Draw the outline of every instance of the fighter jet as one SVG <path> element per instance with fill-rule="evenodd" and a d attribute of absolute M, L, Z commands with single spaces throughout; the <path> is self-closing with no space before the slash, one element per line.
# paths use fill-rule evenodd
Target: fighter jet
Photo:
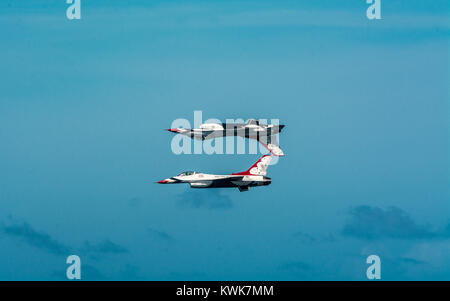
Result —
<path fill-rule="evenodd" d="M 186 183 L 190 184 L 191 188 L 222 188 L 237 187 L 241 192 L 248 191 L 250 187 L 267 185 L 271 184 L 271 178 L 265 176 L 272 157 L 269 155 L 264 155 L 246 171 L 237 173 L 233 173 L 230 175 L 222 175 L 208 174 L 191 171 L 187 171 L 182 173 L 177 176 L 159 181 L 156 183 L 163 184 L 167 184 Z"/>
<path fill-rule="evenodd" d="M 280 133 L 284 126 L 285 125 L 272 125 L 274 124 L 266 125 L 260 124 L 258 120 L 251 119 L 244 123 L 209 123 L 201 124 L 199 128 L 195 129 L 173 128 L 168 130 L 168 131 L 179 134 L 185 135 L 193 139 L 204 140 L 227 136 L 239 136 L 245 138 L 254 139 L 258 141 L 271 152 L 274 156 L 284 156 L 283 152 L 278 145 L 277 139 L 275 135 Z"/>

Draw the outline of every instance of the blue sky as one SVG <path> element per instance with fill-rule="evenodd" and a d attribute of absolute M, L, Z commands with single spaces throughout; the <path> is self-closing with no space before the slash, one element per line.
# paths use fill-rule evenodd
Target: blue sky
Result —
<path fill-rule="evenodd" d="M 81 258 L 83 280 L 365 280 L 367 255 L 378 254 L 382 262 L 382 280 L 450 280 L 449 130 L 449 7 L 447 1 L 382 1 L 382 20 L 368 21 L 365 1 L 163 1 L 82 1 L 82 19 L 70 21 L 65 17 L 66 1 L 2 1 L 0 7 L 0 280 L 65 280 L 66 256 L 77 253 Z M 165 130 L 177 117 L 193 121 L 193 111 L 202 109 L 204 118 L 278 118 L 286 127 L 279 139 L 286 156 L 268 170 L 272 185 L 240 193 L 237 189 L 192 190 L 183 185 L 158 185 L 154 182 L 188 169 L 213 173 L 228 173 L 246 170 L 259 155 L 174 155 L 169 147 L 173 135 Z"/>

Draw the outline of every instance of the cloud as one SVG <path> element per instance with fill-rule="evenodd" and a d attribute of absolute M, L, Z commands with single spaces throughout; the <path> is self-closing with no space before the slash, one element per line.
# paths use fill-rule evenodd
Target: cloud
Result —
<path fill-rule="evenodd" d="M 189 188 L 185 193 L 178 195 L 177 203 L 179 206 L 195 208 L 218 209 L 229 209 L 233 207 L 233 204 L 231 198 L 223 193 L 221 189 L 195 189 Z"/>
<path fill-rule="evenodd" d="M 82 273 L 81 275 L 83 280 L 91 280 L 89 281 L 96 280 L 96 281 L 103 280 L 107 280 L 108 278 L 94 266 L 90 265 L 83 264 L 81 269 Z"/>
<path fill-rule="evenodd" d="M 156 239 L 167 242 L 172 242 L 176 240 L 172 237 L 172 236 L 167 233 L 163 231 L 156 230 L 151 228 L 148 228 L 148 231 L 151 236 Z"/>
<path fill-rule="evenodd" d="M 350 209 L 350 218 L 344 226 L 342 230 L 343 235 L 360 239 L 373 240 L 384 238 L 401 239 L 421 239 L 444 238 L 450 238 L 449 225 L 446 229 L 439 231 L 433 231 L 429 226 L 423 225 L 419 225 L 405 212 L 401 209 L 396 207 L 390 207 L 385 209 L 363 205 Z"/>
<path fill-rule="evenodd" d="M 90 242 L 86 241 L 82 247 L 81 250 L 84 252 L 96 254 L 118 254 L 129 253 L 128 249 L 125 248 L 113 242 L 108 239 L 104 240 L 104 241 L 97 244 L 91 244 Z"/>
<path fill-rule="evenodd" d="M 20 223 L 9 225 L 1 225 L 1 231 L 9 237 L 19 239 L 26 243 L 30 245 L 47 251 L 53 254 L 60 255 L 65 255 L 69 253 L 70 248 L 59 242 L 46 233 L 35 230 L 32 226 L 25 222 Z"/>
<path fill-rule="evenodd" d="M 142 199 L 138 197 L 134 197 L 128 200 L 128 205 L 131 207 L 139 207 L 141 205 L 142 201 Z"/>
<path fill-rule="evenodd" d="M 99 254 L 121 254 L 130 252 L 127 249 L 107 239 L 97 244 L 93 244 L 87 241 L 80 247 L 72 247 L 64 244 L 53 238 L 48 234 L 44 232 L 35 230 L 31 225 L 26 222 L 16 223 L 18 222 L 7 225 L 0 224 L 0 232 L 3 232 L 7 237 L 20 240 L 29 245 L 49 252 L 51 254 L 67 256 L 71 254 L 84 253 L 95 256 Z"/>
<path fill-rule="evenodd" d="M 317 240 L 316 238 L 309 234 L 301 232 L 297 232 L 293 234 L 293 237 L 297 239 L 302 243 L 310 244 L 316 242 Z"/>
<path fill-rule="evenodd" d="M 415 265 L 421 265 L 426 264 L 426 262 L 421 260 L 416 259 L 407 257 L 402 257 L 404 258 L 400 258 L 397 260 L 401 263 Z"/>
<path fill-rule="evenodd" d="M 446 268 L 450 263 L 450 240 L 434 240 L 432 241 L 422 241 L 418 243 L 413 245 L 412 248 L 402 257 L 411 258 L 420 261 L 429 263 L 437 267 L 447 269 L 445 270 L 450 271 L 450 268 Z"/>
<path fill-rule="evenodd" d="M 332 234 L 316 236 L 311 235 L 300 231 L 293 234 L 293 237 L 298 240 L 303 244 L 309 244 L 325 242 L 335 242 L 336 240 L 335 236 Z"/>

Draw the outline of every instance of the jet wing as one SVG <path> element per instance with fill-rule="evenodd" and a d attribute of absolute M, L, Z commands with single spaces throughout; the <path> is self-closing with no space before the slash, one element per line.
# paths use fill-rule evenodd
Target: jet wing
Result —
<path fill-rule="evenodd" d="M 222 137 L 224 136 L 224 131 L 222 130 L 209 130 L 207 131 L 203 131 L 202 133 L 203 137 L 202 140 L 206 140 L 211 139 Z"/>
<path fill-rule="evenodd" d="M 191 188 L 203 188 L 210 187 L 213 183 L 213 181 L 198 181 L 194 182 L 191 182 L 190 184 Z"/>
<path fill-rule="evenodd" d="M 230 187 L 234 187 L 243 185 L 243 180 L 244 176 L 233 176 L 231 177 L 226 177 L 217 179 L 199 180 L 194 181 L 190 183 L 191 188 L 207 188 L 207 187 L 211 188 Z"/>
<path fill-rule="evenodd" d="M 205 140 L 223 136 L 221 131 L 210 130 L 206 130 L 178 129 L 169 129 L 169 131 L 179 134 L 187 136 L 193 139 L 201 140 Z"/>

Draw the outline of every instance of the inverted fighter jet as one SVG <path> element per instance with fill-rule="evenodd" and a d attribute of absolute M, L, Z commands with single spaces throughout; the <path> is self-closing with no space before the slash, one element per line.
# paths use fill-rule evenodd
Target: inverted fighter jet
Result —
<path fill-rule="evenodd" d="M 191 171 L 184 172 L 174 177 L 165 179 L 156 183 L 165 184 L 187 183 L 190 184 L 191 188 L 222 188 L 237 187 L 241 192 L 249 190 L 249 187 L 267 185 L 271 184 L 271 178 L 265 176 L 272 157 L 269 154 L 262 157 L 246 171 L 237 173 L 233 173 L 230 175 L 223 175 L 207 174 Z"/>
<path fill-rule="evenodd" d="M 251 119 L 246 123 L 209 123 L 201 124 L 199 128 L 195 129 L 190 129 L 178 128 L 168 129 L 168 131 L 179 134 L 185 135 L 193 139 L 204 140 L 227 136 L 239 136 L 245 138 L 254 139 L 258 141 L 274 155 L 277 156 L 284 156 L 283 152 L 278 145 L 277 139 L 275 135 L 280 133 L 284 126 L 285 125 L 277 125 L 269 124 L 271 125 L 260 124 L 258 120 Z"/>

